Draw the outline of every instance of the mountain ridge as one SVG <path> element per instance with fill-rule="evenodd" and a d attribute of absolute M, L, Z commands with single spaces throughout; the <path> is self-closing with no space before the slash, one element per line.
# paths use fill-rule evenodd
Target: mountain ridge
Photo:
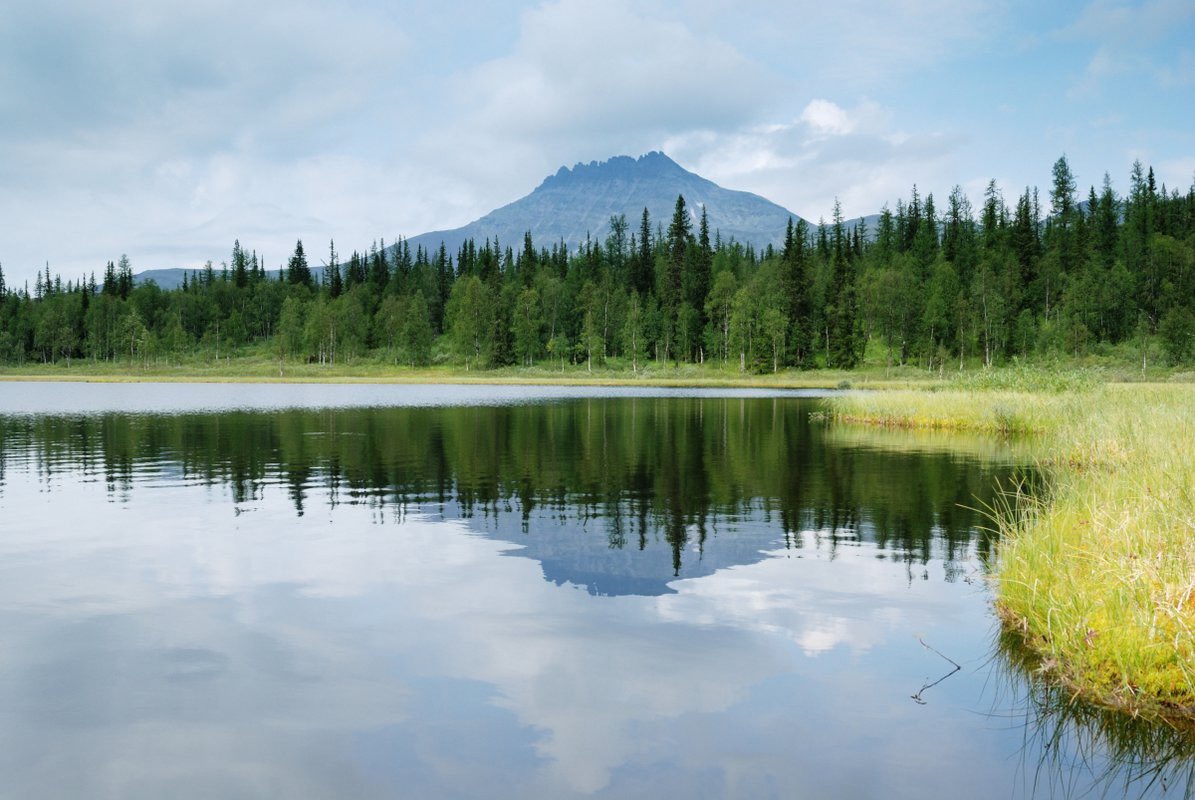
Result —
<path fill-rule="evenodd" d="M 630 231 L 637 231 L 643 209 L 647 208 L 654 234 L 657 225 L 666 225 L 671 219 L 677 196 L 683 194 L 695 222 L 702 207 L 706 210 L 712 236 L 716 231 L 725 240 L 734 240 L 761 248 L 782 242 L 788 219 L 798 220 L 801 216 L 757 194 L 725 188 L 680 166 L 663 152 L 652 151 L 636 158 L 622 154 L 602 161 L 579 162 L 571 168 L 563 166 L 543 180 L 532 192 L 458 228 L 432 231 L 406 239 L 410 248 L 438 249 L 442 240 L 450 254 L 469 238 L 479 242 L 493 238 L 509 243 L 520 242 L 527 231 L 539 247 L 564 242 L 572 251 L 584 244 L 587 238 L 601 242 L 609 232 L 610 217 L 626 215 Z"/>
<path fill-rule="evenodd" d="M 770 245 L 781 246 L 789 218 L 795 223 L 803 217 L 759 195 L 747 191 L 727 189 L 681 166 L 662 151 L 651 151 L 637 157 L 618 155 L 602 161 L 577 162 L 573 167 L 563 166 L 543 179 L 531 192 L 496 209 L 465 225 L 455 228 L 430 231 L 404 239 L 411 252 L 422 246 L 430 255 L 443 246 L 454 259 L 462 244 L 471 239 L 480 244 L 488 239 L 519 249 L 527 232 L 538 249 L 564 243 L 572 253 L 589 241 L 602 242 L 609 232 L 610 218 L 625 214 L 629 233 L 638 233 L 643 210 L 647 208 L 653 236 L 670 223 L 678 195 L 684 196 L 695 231 L 702 209 L 707 214 L 711 235 L 763 249 Z M 136 281 L 154 280 L 164 289 L 177 288 L 192 269 L 149 269 L 136 274 Z M 850 225 L 865 221 L 873 231 L 876 215 L 846 221 Z"/>

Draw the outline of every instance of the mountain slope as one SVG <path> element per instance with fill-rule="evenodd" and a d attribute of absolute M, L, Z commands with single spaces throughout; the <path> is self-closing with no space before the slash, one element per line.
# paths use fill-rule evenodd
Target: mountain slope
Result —
<path fill-rule="evenodd" d="M 604 242 L 612 215 L 626 214 L 629 232 L 638 232 L 643 209 L 648 208 L 653 235 L 669 226 L 678 194 L 685 197 L 695 234 L 702 207 L 706 209 L 712 238 L 719 233 L 722 240 L 753 244 L 758 249 L 782 243 L 788 220 L 798 221 L 796 214 L 756 194 L 724 188 L 684 168 L 659 151 L 637 157 L 619 156 L 603 161 L 561 168 L 527 195 L 460 228 L 425 233 L 406 239 L 412 251 L 421 246 L 430 253 L 438 250 L 442 241 L 453 258 L 464 241 L 472 239 L 479 244 L 496 238 L 501 245 L 521 250 L 524 234 L 529 231 L 537 248 L 564 242 L 573 252 L 589 238 L 596 242 Z M 177 288 L 188 269 L 161 269 L 137 273 L 137 281 L 155 280 L 162 288 Z"/>
<path fill-rule="evenodd" d="M 782 242 L 789 217 L 796 221 L 799 216 L 774 203 L 749 192 L 729 190 L 682 168 L 663 153 L 653 152 L 637 158 L 623 156 L 559 170 L 528 195 L 496 210 L 460 228 L 426 233 L 407 239 L 412 250 L 421 245 L 430 252 L 438 249 L 442 240 L 453 256 L 461 243 L 470 238 L 479 243 L 496 237 L 501 244 L 521 248 L 524 234 L 529 230 L 537 247 L 548 247 L 563 240 L 571 250 L 584 243 L 587 236 L 601 243 L 609 232 L 609 217 L 625 213 L 631 233 L 638 231 L 643 208 L 648 208 L 653 233 L 669 225 L 678 195 L 684 196 L 696 229 L 702 205 L 706 209 L 712 237 L 718 231 L 724 241 L 735 240 L 761 247 Z"/>

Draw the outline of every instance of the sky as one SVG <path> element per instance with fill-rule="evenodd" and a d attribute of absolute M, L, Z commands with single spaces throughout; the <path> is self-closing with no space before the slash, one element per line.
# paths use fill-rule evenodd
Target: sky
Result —
<path fill-rule="evenodd" d="M 1195 4 L 1190 1 L 891 0 L 885 3 L 736 0 L 552 0 L 544 2 L 217 0 L 13 0 L 0 19 L 0 262 L 9 285 L 20 285 L 42 268 L 75 279 L 127 254 L 135 271 L 227 262 L 235 238 L 277 268 L 301 238 L 316 264 L 334 237 L 342 254 L 374 242 L 459 226 L 526 194 L 561 166 L 657 150 L 724 187 L 756 192 L 811 220 L 830 216 L 836 198 L 847 217 L 872 213 L 917 189 L 943 197 L 958 184 L 976 201 L 993 178 L 1011 205 L 1027 185 L 1048 189 L 1052 164 L 1065 153 L 1083 194 L 1107 174 L 1122 194 L 1134 159 L 1154 168 L 1159 182 L 1186 192 L 1195 180 Z"/>

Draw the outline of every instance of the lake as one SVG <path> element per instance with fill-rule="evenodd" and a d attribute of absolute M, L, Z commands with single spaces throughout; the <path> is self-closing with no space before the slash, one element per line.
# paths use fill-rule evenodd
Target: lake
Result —
<path fill-rule="evenodd" d="M 1180 796 L 1191 792 L 1191 747 L 1181 734 L 1076 705 L 1031 677 L 1035 665 L 998 631 L 986 566 L 999 547 L 985 512 L 1032 473 L 1017 443 L 836 428 L 818 419 L 815 392 L 436 386 L 349 386 L 0 383 L 0 798 L 829 797 L 838 798 Z"/>

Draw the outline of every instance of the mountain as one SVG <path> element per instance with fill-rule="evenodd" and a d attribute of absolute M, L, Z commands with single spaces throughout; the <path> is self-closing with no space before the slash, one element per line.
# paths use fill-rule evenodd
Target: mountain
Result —
<path fill-rule="evenodd" d="M 165 268 L 145 270 L 134 274 L 134 281 L 138 284 L 152 281 L 165 290 L 173 290 L 181 287 L 185 275 L 189 281 L 196 276 L 202 275 L 203 269 Z M 321 266 L 311 266 L 311 271 L 314 280 L 318 281 L 322 279 L 325 267 Z M 275 270 L 267 270 L 265 274 L 270 280 L 278 280 L 281 270 Z M 220 270 L 216 270 L 218 278 Z"/>
<path fill-rule="evenodd" d="M 654 235 L 658 226 L 668 229 L 678 195 L 683 195 L 696 229 L 702 206 L 706 209 L 711 235 L 718 231 L 725 242 L 731 239 L 761 247 L 782 243 L 788 219 L 799 220 L 796 214 L 758 195 L 724 188 L 681 167 L 662 152 L 652 152 L 637 158 L 623 156 L 562 169 L 547 178 L 531 193 L 460 228 L 426 233 L 407 239 L 412 251 L 419 245 L 432 252 L 438 249 L 442 240 L 451 256 L 470 238 L 480 244 L 488 238 L 520 250 L 525 233 L 530 231 L 537 249 L 564 241 L 573 251 L 589 238 L 601 243 L 609 232 L 610 217 L 625 213 L 631 233 L 638 231 L 643 208 L 647 207 Z"/>
<path fill-rule="evenodd" d="M 799 220 L 800 216 L 756 194 L 724 188 L 682 167 L 662 152 L 652 152 L 637 158 L 618 156 L 605 161 L 560 168 L 525 197 L 501 207 L 460 228 L 428 232 L 406 239 L 413 253 L 419 245 L 432 254 L 443 244 L 454 259 L 462 243 L 471 238 L 477 243 L 497 239 L 501 245 L 521 249 L 525 232 L 530 232 L 537 248 L 564 242 L 573 252 L 587 240 L 605 242 L 611 217 L 625 213 L 630 232 L 638 232 L 643 208 L 648 209 L 653 234 L 669 226 L 678 194 L 684 196 L 696 232 L 702 206 L 706 209 L 711 235 L 720 234 L 722 240 L 753 244 L 758 249 L 782 243 L 788 220 Z M 152 279 L 163 288 L 178 288 L 187 269 L 146 270 L 134 276 L 139 283 Z M 875 217 L 867 217 L 868 230 L 874 231 Z M 847 220 L 848 227 L 860 220 Z"/>
<path fill-rule="evenodd" d="M 154 281 L 160 288 L 169 290 L 179 288 L 185 275 L 189 277 L 194 271 L 180 268 L 166 268 L 164 269 L 152 269 L 139 272 L 134 275 L 134 281 L 138 284 Z"/>

